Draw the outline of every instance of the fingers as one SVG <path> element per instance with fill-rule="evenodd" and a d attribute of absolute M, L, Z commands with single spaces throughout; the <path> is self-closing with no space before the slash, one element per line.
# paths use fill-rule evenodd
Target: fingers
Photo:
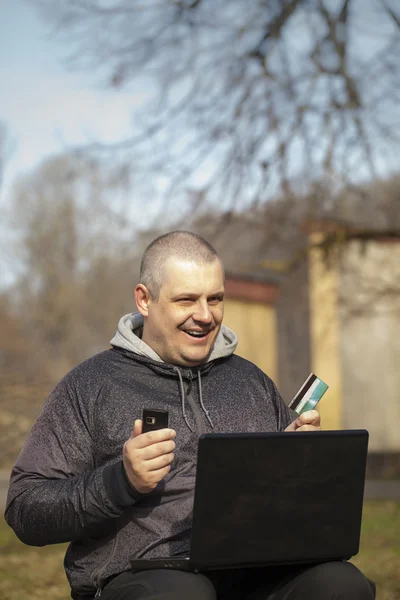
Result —
<path fill-rule="evenodd" d="M 175 444 L 174 440 L 170 440 L 161 442 L 147 446 L 143 448 L 137 448 L 137 453 L 141 456 L 143 460 L 151 460 L 159 456 L 173 452 L 175 448 Z"/>
<path fill-rule="evenodd" d="M 151 445 L 168 440 L 173 440 L 176 436 L 176 432 L 172 429 L 167 428 L 153 431 L 142 434 L 142 420 L 137 420 L 134 425 L 134 429 L 132 434 L 131 439 L 135 439 L 135 447 L 140 448 L 144 448 Z M 139 431 L 139 426 L 135 425 L 139 422 L 140 424 L 140 434 L 136 434 L 136 431 Z"/>
<path fill-rule="evenodd" d="M 123 453 L 123 460 L 126 473 L 130 481 L 136 490 L 142 493 L 147 493 L 153 490 L 162 479 L 164 479 L 171 469 L 171 464 L 174 458 L 174 452 L 162 454 L 148 460 L 144 459 L 142 455 L 143 451 L 130 451 L 129 445 L 129 441 L 125 443 Z"/>
<path fill-rule="evenodd" d="M 141 493 L 148 493 L 155 489 L 158 483 L 162 481 L 169 473 L 171 469 L 171 465 L 169 465 L 160 469 L 152 471 L 146 471 L 146 473 L 142 475 L 142 474 L 133 473 L 131 481 L 135 489 Z"/>
<path fill-rule="evenodd" d="M 174 453 L 170 453 L 168 454 L 164 454 L 147 461 L 146 462 L 146 467 L 148 471 L 158 471 L 165 468 L 170 466 L 174 458 Z"/>
<path fill-rule="evenodd" d="M 142 420 L 135 420 L 133 431 L 131 436 L 125 443 L 123 449 L 123 460 L 127 476 L 137 491 L 144 493 L 148 493 L 169 473 L 174 456 L 176 431 L 167 428 L 142 434 Z"/>
<path fill-rule="evenodd" d="M 301 431 L 301 432 L 306 431 L 315 431 L 320 430 L 320 427 L 312 425 L 303 425 L 301 426 L 296 428 L 294 431 L 298 432 Z"/>
<path fill-rule="evenodd" d="M 127 455 L 133 460 L 144 462 L 147 462 L 155 459 L 161 456 L 172 454 L 175 448 L 175 444 L 174 439 L 152 444 L 144 447 L 138 447 L 136 444 L 136 439 L 131 438 L 125 443 L 124 447 Z"/>
<path fill-rule="evenodd" d="M 289 432 L 298 431 L 315 431 L 321 429 L 320 424 L 320 417 L 319 413 L 315 410 L 311 410 L 303 413 L 296 418 L 285 430 Z"/>
<path fill-rule="evenodd" d="M 310 411 L 306 411 L 297 417 L 296 421 L 296 424 L 299 428 L 306 425 L 312 425 L 318 427 L 320 424 L 320 417 L 319 413 L 315 410 L 308 410 Z"/>
<path fill-rule="evenodd" d="M 136 437 L 141 434 L 142 434 L 142 430 L 143 424 L 142 420 L 138 419 L 134 421 L 134 428 L 131 437 Z"/>

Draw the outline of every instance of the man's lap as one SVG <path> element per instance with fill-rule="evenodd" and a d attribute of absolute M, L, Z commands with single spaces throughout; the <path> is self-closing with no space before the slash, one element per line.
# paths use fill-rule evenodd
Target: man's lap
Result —
<path fill-rule="evenodd" d="M 238 569 L 209 572 L 205 574 L 198 574 L 169 570 L 156 570 L 137 572 L 125 572 L 114 578 L 103 590 L 101 600 L 273 600 L 287 600 L 307 598 L 307 600 L 334 598 L 336 593 L 347 592 L 342 598 L 356 600 L 373 600 L 375 596 L 375 586 L 351 563 L 333 562 L 314 566 Z"/>
<path fill-rule="evenodd" d="M 344 600 L 375 600 L 375 584 L 364 576 L 353 564 L 343 561 L 336 561 L 305 567 L 299 567 L 287 569 L 285 574 L 285 568 L 274 570 L 270 577 L 261 571 L 252 584 L 252 588 L 246 596 L 246 600 L 315 600 L 340 598 Z"/>
<path fill-rule="evenodd" d="M 214 587 L 209 579 L 205 576 L 201 574 L 195 574 L 172 570 L 166 570 L 159 569 L 139 572 L 125 572 L 112 579 L 110 583 L 106 585 L 101 595 L 101 600 L 140 600 L 144 599 L 159 600 L 216 600 L 216 596 Z"/>

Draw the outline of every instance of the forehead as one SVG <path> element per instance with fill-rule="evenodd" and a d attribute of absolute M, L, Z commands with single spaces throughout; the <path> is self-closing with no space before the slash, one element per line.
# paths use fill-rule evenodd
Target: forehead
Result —
<path fill-rule="evenodd" d="M 161 289 L 162 293 L 170 296 L 183 293 L 200 294 L 208 294 L 223 290 L 224 284 L 224 279 L 222 267 L 220 262 L 217 258 L 211 262 L 199 262 L 171 257 L 165 262 L 163 282 Z"/>

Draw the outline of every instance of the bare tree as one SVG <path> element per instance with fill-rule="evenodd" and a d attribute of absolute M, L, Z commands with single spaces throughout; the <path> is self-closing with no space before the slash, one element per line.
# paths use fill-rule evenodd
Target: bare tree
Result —
<path fill-rule="evenodd" d="M 76 364 L 94 353 L 106 349 L 121 315 L 135 310 L 132 294 L 134 274 L 137 270 L 136 244 L 130 226 L 126 225 L 118 210 L 112 206 L 113 190 L 107 187 L 110 182 L 107 173 L 95 163 L 88 163 L 73 155 L 64 154 L 47 160 L 31 173 L 20 178 L 10 192 L 11 216 L 5 223 L 10 233 L 8 242 L 16 280 L 0 293 L 0 437 L 3 442 L 0 460 L 0 467 L 9 467 L 15 460 L 23 442 L 47 395 L 57 380 Z"/>
<path fill-rule="evenodd" d="M 22 178 L 17 184 L 13 201 L 13 229 L 15 236 L 14 251 L 20 262 L 20 278 L 8 294 L 13 301 L 14 309 L 27 333 L 37 344 L 37 353 L 43 357 L 44 363 L 51 363 L 53 371 L 60 375 L 79 361 L 107 346 L 122 312 L 132 310 L 131 294 L 135 261 L 135 247 L 132 236 L 121 225 L 119 217 L 111 210 L 106 186 L 103 181 L 102 172 L 96 165 L 84 163 L 74 156 L 62 155 L 48 160 L 33 173 Z"/>
<path fill-rule="evenodd" d="M 398 105 L 400 86 L 400 14 L 397 0 L 193 0 L 59 0 L 30 0 L 40 6 L 45 17 L 51 19 L 71 49 L 70 65 L 84 67 L 92 78 L 115 89 L 134 92 L 143 97 L 142 107 L 134 112 L 133 131 L 122 142 L 106 147 L 96 146 L 92 149 L 106 152 L 106 157 L 127 164 L 132 162 L 164 190 L 161 205 L 165 215 L 173 198 L 182 200 L 187 189 L 201 191 L 199 198 L 218 200 L 219 208 L 227 210 L 260 205 L 281 191 L 287 194 L 304 189 L 312 181 L 323 181 L 326 190 L 372 178 L 395 167 L 400 135 Z"/>

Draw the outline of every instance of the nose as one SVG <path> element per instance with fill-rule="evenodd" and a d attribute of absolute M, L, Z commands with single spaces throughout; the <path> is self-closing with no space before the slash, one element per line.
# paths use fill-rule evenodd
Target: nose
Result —
<path fill-rule="evenodd" d="M 205 301 L 206 302 L 201 302 L 197 303 L 196 308 L 196 310 L 192 317 L 194 321 L 195 321 L 206 324 L 210 323 L 212 321 L 212 317 L 208 303 Z"/>

